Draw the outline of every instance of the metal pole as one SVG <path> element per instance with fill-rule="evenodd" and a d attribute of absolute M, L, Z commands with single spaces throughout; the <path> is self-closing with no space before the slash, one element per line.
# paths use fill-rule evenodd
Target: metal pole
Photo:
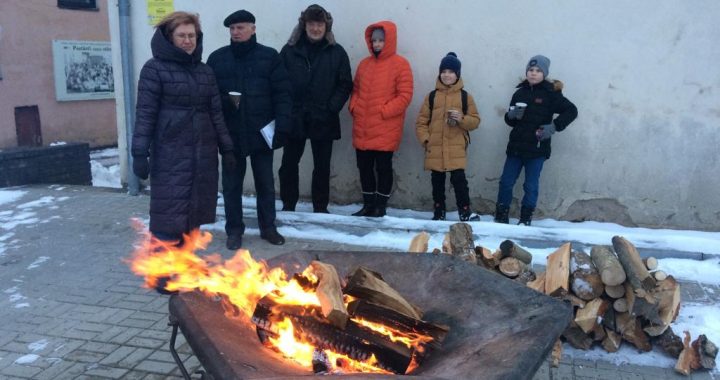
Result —
<path fill-rule="evenodd" d="M 132 137 L 134 129 L 135 113 L 134 109 L 135 101 L 135 92 L 133 79 L 132 60 L 132 51 L 130 37 L 130 0 L 118 0 L 119 12 L 119 18 L 120 40 L 124 95 L 124 103 L 126 130 L 127 147 L 128 173 L 127 177 L 129 194 L 134 196 L 138 195 L 140 186 L 139 178 L 133 173 L 132 168 L 133 160 L 131 150 Z"/>

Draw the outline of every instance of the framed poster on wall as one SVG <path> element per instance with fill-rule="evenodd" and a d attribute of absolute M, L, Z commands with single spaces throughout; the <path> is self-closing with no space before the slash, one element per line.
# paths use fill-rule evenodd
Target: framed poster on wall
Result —
<path fill-rule="evenodd" d="M 100 41 L 53 40 L 53 58 L 56 100 L 61 101 L 92 100 L 97 99 L 109 99 L 114 98 L 114 86 L 112 66 L 111 47 L 110 42 Z"/>

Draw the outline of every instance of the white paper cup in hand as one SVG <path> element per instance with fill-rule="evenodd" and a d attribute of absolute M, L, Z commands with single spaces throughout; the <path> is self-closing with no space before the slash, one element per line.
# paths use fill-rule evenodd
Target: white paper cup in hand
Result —
<path fill-rule="evenodd" d="M 515 105 L 517 108 L 522 109 L 526 108 L 527 106 L 527 104 L 523 102 L 516 102 Z"/>
<path fill-rule="evenodd" d="M 239 92 L 232 91 L 228 92 L 228 94 L 230 97 L 230 98 L 237 109 L 239 106 L 239 105 L 241 97 L 242 94 Z"/>

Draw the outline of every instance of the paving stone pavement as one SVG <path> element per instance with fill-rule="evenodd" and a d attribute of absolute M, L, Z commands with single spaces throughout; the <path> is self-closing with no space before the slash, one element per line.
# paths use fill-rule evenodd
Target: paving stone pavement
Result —
<path fill-rule="evenodd" d="M 142 288 L 142 280 L 131 273 L 123 259 L 128 257 L 137 236 L 130 223 L 131 217 L 147 218 L 149 196 L 132 197 L 119 190 L 76 186 L 40 185 L 1 190 L 25 192 L 17 200 L 0 205 L 0 379 L 182 379 L 169 351 L 170 329 L 167 325 L 167 297 Z M 602 362 L 591 362 L 565 357 L 558 368 L 550 368 L 546 362 L 535 375 L 533 379 L 666 379 L 685 378 L 674 373 L 672 369 L 629 365 L 618 366 Z M 289 251 L 313 249 L 342 250 L 369 250 L 365 247 L 328 242 L 291 239 L 283 246 L 272 246 L 256 236 L 246 236 L 244 242 L 256 258 L 269 258 Z M 684 284 L 682 297 L 703 303 L 717 303 L 720 290 L 697 284 Z M 184 363 L 191 372 L 201 367 L 180 335 L 176 345 Z M 207 252 L 221 252 L 226 258 L 232 254 L 223 247 L 224 237 L 212 242 Z M 696 372 L 690 379 L 715 379 L 718 373 Z"/>

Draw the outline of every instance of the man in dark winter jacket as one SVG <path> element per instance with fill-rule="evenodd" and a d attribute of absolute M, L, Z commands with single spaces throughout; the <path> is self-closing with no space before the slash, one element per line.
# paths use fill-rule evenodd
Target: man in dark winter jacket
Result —
<path fill-rule="evenodd" d="M 242 203 L 243 182 L 247 166 L 246 157 L 250 157 L 256 192 L 258 221 L 261 237 L 275 245 L 284 244 L 285 240 L 277 231 L 275 224 L 276 215 L 273 170 L 273 150 L 283 146 L 289 136 L 292 126 L 290 119 L 291 103 L 288 75 L 276 50 L 257 43 L 255 32 L 255 17 L 247 10 L 240 10 L 228 16 L 224 21 L 224 25 L 229 28 L 231 43 L 215 51 L 209 56 L 207 63 L 215 72 L 222 100 L 223 115 L 234 144 L 238 164 L 235 170 L 223 170 L 223 192 L 226 218 L 227 248 L 235 250 L 241 247 L 244 230 Z M 268 144 L 261 130 L 274 121 L 274 137 Z M 230 97 L 229 92 L 238 93 Z"/>
<path fill-rule="evenodd" d="M 336 43 L 332 30 L 333 20 L 331 14 L 317 4 L 313 4 L 300 14 L 298 23 L 280 54 L 289 73 L 292 84 L 293 112 L 292 110 L 293 134 L 284 148 L 282 162 L 279 172 L 281 198 L 283 202 L 283 211 L 294 211 L 299 197 L 299 177 L 298 166 L 305 149 L 306 140 L 310 139 L 312 150 L 314 167 L 312 175 L 312 198 L 314 213 L 328 213 L 330 168 L 333 140 L 340 140 L 340 123 L 338 114 L 346 102 L 352 90 L 352 78 L 348 55 L 340 44 Z"/>

